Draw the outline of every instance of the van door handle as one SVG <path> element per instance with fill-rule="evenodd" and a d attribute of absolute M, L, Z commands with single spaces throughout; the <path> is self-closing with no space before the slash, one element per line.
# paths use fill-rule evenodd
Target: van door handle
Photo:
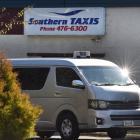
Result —
<path fill-rule="evenodd" d="M 60 92 L 55 92 L 55 96 L 61 96 L 63 94 Z"/>

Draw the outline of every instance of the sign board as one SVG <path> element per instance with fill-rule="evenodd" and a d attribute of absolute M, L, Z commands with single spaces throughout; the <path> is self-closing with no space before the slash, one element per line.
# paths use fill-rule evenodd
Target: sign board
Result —
<path fill-rule="evenodd" d="M 24 30 L 24 34 L 27 35 L 104 35 L 105 33 L 105 8 L 97 7 L 93 8 L 29 8 L 25 9 L 24 18 L 25 25 Z"/>

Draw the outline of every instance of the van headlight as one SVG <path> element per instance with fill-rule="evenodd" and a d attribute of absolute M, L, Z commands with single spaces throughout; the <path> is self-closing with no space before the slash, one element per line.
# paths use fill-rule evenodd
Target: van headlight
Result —
<path fill-rule="evenodd" d="M 88 108 L 95 109 L 102 109 L 100 110 L 104 109 L 108 109 L 109 107 L 109 102 L 107 101 L 99 100 L 95 100 L 89 99 L 88 102 Z"/>

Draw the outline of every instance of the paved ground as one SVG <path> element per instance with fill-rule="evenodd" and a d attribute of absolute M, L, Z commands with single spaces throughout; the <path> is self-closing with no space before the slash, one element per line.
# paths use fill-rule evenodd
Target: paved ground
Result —
<path fill-rule="evenodd" d="M 140 136 L 136 136 L 132 135 L 130 136 L 131 135 L 128 136 L 124 139 L 111 139 L 108 137 L 100 137 L 86 136 L 80 136 L 79 140 L 140 140 Z M 54 136 L 49 140 L 60 140 L 62 139 L 58 136 Z"/>
<path fill-rule="evenodd" d="M 98 135 L 96 133 L 94 137 L 93 133 L 92 136 L 88 135 L 90 136 L 83 135 L 79 137 L 79 140 L 140 140 L 140 133 L 137 132 L 136 134 L 131 133 L 133 134 L 127 134 L 126 138 L 124 139 L 111 139 L 108 137 L 106 136 L 108 135 L 104 135 L 104 134 L 100 136 L 96 136 Z M 51 137 L 49 140 L 61 140 L 61 137 L 56 134 L 56 135 Z M 31 140 L 42 140 L 38 137 L 30 139 Z"/>

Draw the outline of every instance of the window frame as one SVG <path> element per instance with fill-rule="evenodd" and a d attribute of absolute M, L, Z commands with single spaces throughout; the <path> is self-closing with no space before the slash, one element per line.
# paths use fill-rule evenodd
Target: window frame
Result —
<path fill-rule="evenodd" d="M 72 71 L 76 73 L 79 78 L 79 80 L 83 82 L 85 85 L 85 81 L 84 83 L 78 71 L 75 67 L 65 66 L 56 66 L 55 71 L 55 85 L 59 87 L 68 88 L 77 89 L 81 89 L 77 87 L 74 87 L 70 86 L 72 87 L 58 85 L 57 82 L 57 69 L 60 68 L 66 68 L 74 70 Z"/>

